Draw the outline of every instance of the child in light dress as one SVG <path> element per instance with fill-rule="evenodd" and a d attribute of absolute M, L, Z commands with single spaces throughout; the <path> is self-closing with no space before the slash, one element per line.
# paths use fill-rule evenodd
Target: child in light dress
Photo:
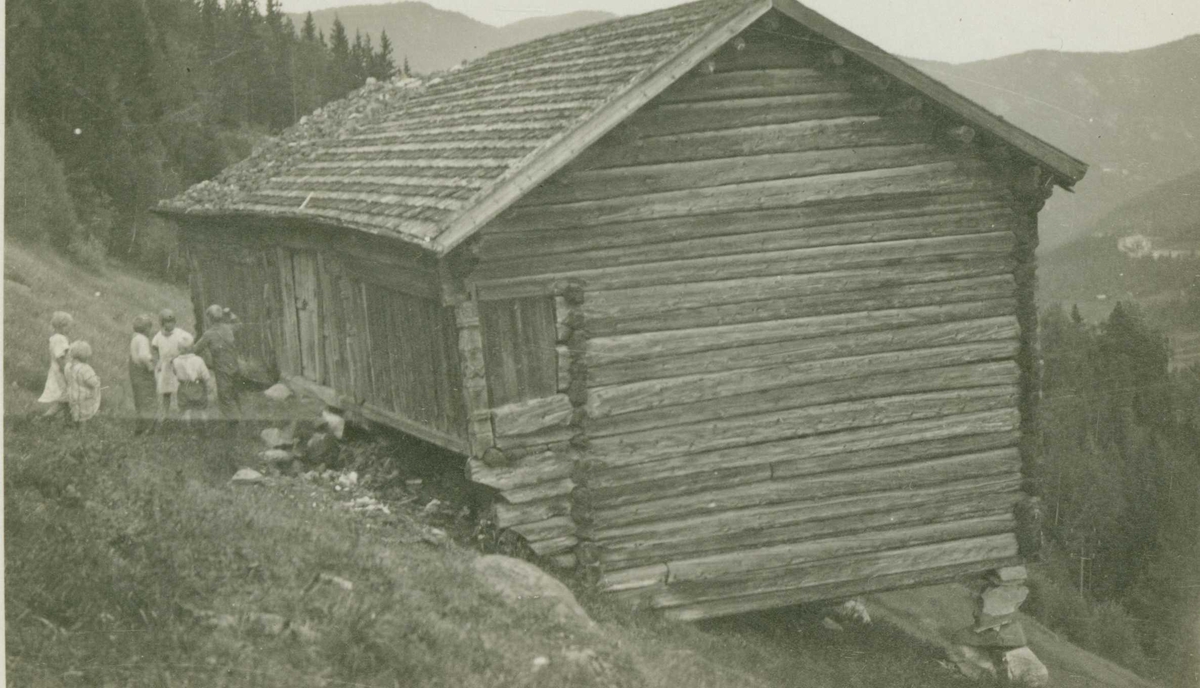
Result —
<path fill-rule="evenodd" d="M 89 362 L 92 354 L 91 346 L 85 341 L 80 340 L 71 344 L 69 351 L 70 356 L 64 375 L 66 382 L 68 402 L 72 420 L 78 425 L 82 425 L 96 415 L 99 409 L 101 400 L 101 382 Z"/>
<path fill-rule="evenodd" d="M 134 435 L 148 431 L 157 413 L 157 396 L 154 361 L 149 338 L 152 330 L 152 320 L 149 315 L 141 314 L 133 319 L 132 327 L 134 331 L 130 344 L 130 354 L 128 364 L 132 395 L 135 412 Z"/>
<path fill-rule="evenodd" d="M 50 366 L 43 392 L 38 401 L 49 406 L 44 414 L 44 418 L 52 418 L 60 414 L 64 415 L 66 420 L 70 420 L 65 369 L 69 356 L 69 341 L 67 335 L 73 321 L 72 316 L 66 312 L 58 311 L 51 316 L 51 325 L 54 332 L 49 339 Z"/>
<path fill-rule="evenodd" d="M 192 344 L 186 344 L 180 347 L 178 355 L 171 361 L 171 367 L 178 384 L 176 395 L 178 405 L 184 421 L 207 418 L 207 410 L 214 404 L 218 392 L 215 379 L 202 358 L 194 353 Z"/>
<path fill-rule="evenodd" d="M 155 362 L 156 390 L 159 397 L 158 419 L 160 423 L 173 411 L 179 411 L 176 395 L 179 385 L 172 364 L 183 346 L 190 346 L 194 343 L 192 335 L 181 328 L 177 328 L 175 314 L 169 309 L 163 309 L 159 315 L 161 330 L 151 339 L 151 347 Z"/>

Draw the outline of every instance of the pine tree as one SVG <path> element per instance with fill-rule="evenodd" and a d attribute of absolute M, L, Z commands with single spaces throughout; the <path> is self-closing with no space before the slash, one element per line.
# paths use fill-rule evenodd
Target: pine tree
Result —
<path fill-rule="evenodd" d="M 351 58 L 351 48 L 345 28 L 339 17 L 335 16 L 330 36 L 330 47 L 331 59 L 327 81 L 328 92 L 330 99 L 341 98 L 353 88 L 353 68 Z"/>
<path fill-rule="evenodd" d="M 393 50 L 391 42 L 385 30 L 380 33 L 380 43 L 378 52 L 372 56 L 372 64 L 371 75 L 380 80 L 384 80 L 389 79 L 396 70 L 393 58 Z"/>
<path fill-rule="evenodd" d="M 302 39 L 307 42 L 314 42 L 317 40 L 317 36 L 314 18 L 311 11 L 306 14 L 301 34 Z"/>

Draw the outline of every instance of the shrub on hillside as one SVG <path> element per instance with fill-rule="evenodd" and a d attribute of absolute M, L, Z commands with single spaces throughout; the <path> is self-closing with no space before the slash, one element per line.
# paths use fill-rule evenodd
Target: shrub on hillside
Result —
<path fill-rule="evenodd" d="M 5 149 L 5 199 L 4 216 L 6 230 L 9 236 L 32 241 L 44 241 L 64 250 L 81 235 L 80 224 L 76 215 L 63 166 L 48 143 L 37 135 L 29 125 L 20 119 L 14 117 L 6 126 Z"/>
<path fill-rule="evenodd" d="M 1073 643 L 1138 672 L 1144 672 L 1150 667 L 1141 644 L 1138 622 L 1122 605 L 1114 601 L 1094 602 L 1083 595 L 1066 580 L 1071 574 L 1060 567 L 1035 569 L 1031 573 L 1029 581 L 1030 596 L 1023 609 L 1052 629 L 1063 635 Z"/>

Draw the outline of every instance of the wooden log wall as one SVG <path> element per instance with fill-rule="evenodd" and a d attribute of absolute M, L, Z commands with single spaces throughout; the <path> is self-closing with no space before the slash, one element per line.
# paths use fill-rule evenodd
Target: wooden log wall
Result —
<path fill-rule="evenodd" d="M 545 292 L 564 280 L 576 280 L 587 295 L 578 308 L 587 346 L 561 350 L 559 369 L 587 382 L 574 396 L 582 429 L 569 503 L 581 560 L 599 567 L 601 589 L 685 620 L 941 580 L 1001 566 L 1018 555 L 1012 511 L 1022 492 L 1022 431 L 1034 387 L 1028 296 L 1031 279 L 1030 213 L 1011 183 L 1013 164 L 985 155 L 989 140 L 946 135 L 958 124 L 872 72 L 794 28 L 753 27 L 483 229 L 473 278 L 481 295 L 511 299 Z M 566 499 L 512 516 L 566 525 Z M 537 459 L 519 470 L 544 481 L 567 480 Z"/>

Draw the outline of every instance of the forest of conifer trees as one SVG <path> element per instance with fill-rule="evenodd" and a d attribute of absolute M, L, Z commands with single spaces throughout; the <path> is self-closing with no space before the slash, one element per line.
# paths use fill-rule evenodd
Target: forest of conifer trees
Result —
<path fill-rule="evenodd" d="M 317 31 L 310 15 L 298 29 L 284 13 L 279 0 L 13 0 L 7 4 L 6 85 L 5 121 L 11 135 L 6 150 L 8 176 L 45 179 L 61 175 L 66 198 L 37 199 L 30 196 L 48 193 L 47 184 L 17 184 L 6 205 L 6 221 L 13 236 L 48 240 L 87 262 L 105 254 L 169 277 L 175 245 L 169 228 L 146 211 L 158 200 L 175 194 L 245 156 L 259 137 L 281 130 L 328 101 L 342 97 L 371 78 L 386 79 L 397 73 L 397 54 L 386 33 L 349 36 L 339 20 L 328 37 Z M 29 214 L 39 208 L 55 209 L 53 220 Z M 48 147 L 54 158 L 33 154 Z"/>
<path fill-rule="evenodd" d="M 1200 367 L 1170 370 L 1166 338 L 1131 304 L 1121 302 L 1101 324 L 1086 323 L 1077 310 L 1047 309 L 1041 317 L 1043 396 L 1039 411 L 1040 464 L 1032 483 L 1043 499 L 1045 546 L 1029 610 L 1074 642 L 1172 685 L 1193 685 L 1200 676 L 1200 464 Z"/>

